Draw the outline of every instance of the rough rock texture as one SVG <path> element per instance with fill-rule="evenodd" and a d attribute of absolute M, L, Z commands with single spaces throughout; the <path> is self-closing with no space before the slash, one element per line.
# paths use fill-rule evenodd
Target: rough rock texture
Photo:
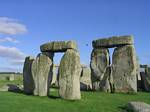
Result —
<path fill-rule="evenodd" d="M 140 67 L 139 60 L 140 59 L 136 58 L 136 67 L 137 69 L 136 70 L 137 80 L 141 80 L 140 71 Z"/>
<path fill-rule="evenodd" d="M 73 100 L 77 100 L 81 98 L 80 91 L 80 78 L 81 70 L 80 57 L 77 51 L 76 50 L 68 49 L 62 58 L 60 63 L 59 74 L 59 88 L 60 86 L 59 93 L 60 97 L 62 97 L 64 99 Z"/>
<path fill-rule="evenodd" d="M 52 76 L 52 80 L 51 84 L 55 84 L 56 82 L 57 76 L 56 78 L 57 73 L 56 75 L 56 68 L 54 64 L 53 67 L 52 72 L 53 72 Z"/>
<path fill-rule="evenodd" d="M 23 78 L 24 92 L 27 94 L 33 94 L 34 86 L 34 82 L 31 70 L 31 67 L 34 60 L 34 58 L 30 56 L 26 57 L 25 59 L 23 71 Z"/>
<path fill-rule="evenodd" d="M 116 92 L 137 92 L 137 87 L 136 70 L 136 56 L 134 46 L 130 45 L 126 45 L 128 46 L 119 47 L 114 50 L 113 57 L 112 68 L 113 66 L 112 73 L 114 81 L 115 91 Z"/>
<path fill-rule="evenodd" d="M 53 73 L 52 78 L 51 85 L 56 86 L 58 86 L 57 75 L 58 77 L 58 66 L 54 65 L 53 66 L 53 71 L 52 69 Z"/>
<path fill-rule="evenodd" d="M 99 85 L 101 80 L 102 80 L 106 69 L 110 62 L 109 61 L 109 52 L 107 48 L 100 48 L 98 49 L 93 49 L 92 53 L 91 54 L 91 63 L 90 61 L 91 72 L 92 88 L 94 90 L 98 90 L 100 89 Z"/>
<path fill-rule="evenodd" d="M 48 96 L 47 95 L 49 91 L 48 92 L 49 84 L 49 79 L 52 80 L 48 77 L 51 77 L 52 73 L 52 67 L 53 53 L 42 53 L 38 55 L 35 61 L 33 61 L 32 68 L 32 73 L 35 84 L 34 95 L 44 96 Z"/>
<path fill-rule="evenodd" d="M 136 112 L 150 112 L 150 105 L 143 102 L 129 102 L 126 107 L 127 111 Z"/>
<path fill-rule="evenodd" d="M 80 90 L 91 90 L 92 89 L 91 78 L 91 69 L 88 67 L 82 67 L 82 70 L 80 80 Z"/>
<path fill-rule="evenodd" d="M 64 52 L 68 49 L 77 49 L 77 45 L 75 41 L 56 41 L 52 42 L 46 43 L 40 46 L 41 52 Z"/>
<path fill-rule="evenodd" d="M 143 87 L 144 91 L 150 92 L 150 74 L 147 74 L 143 72 L 141 72 L 140 76 L 141 74 L 141 80 Z"/>
<path fill-rule="evenodd" d="M 100 91 L 107 92 L 114 92 L 114 87 L 112 74 L 112 70 L 111 66 L 108 66 L 106 69 L 105 74 L 104 72 L 104 76 L 99 85 L 100 87 Z"/>
<path fill-rule="evenodd" d="M 110 48 L 113 47 L 119 47 L 123 45 L 132 45 L 134 43 L 133 38 L 133 37 L 129 35 L 130 36 L 115 36 L 108 38 L 99 39 L 95 40 L 92 42 L 93 48 L 102 47 Z"/>

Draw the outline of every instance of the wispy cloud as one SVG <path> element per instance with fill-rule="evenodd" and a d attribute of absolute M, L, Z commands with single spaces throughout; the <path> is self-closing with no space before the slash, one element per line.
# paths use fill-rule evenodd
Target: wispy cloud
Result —
<path fill-rule="evenodd" d="M 19 43 L 19 41 L 13 38 L 9 37 L 4 37 L 6 38 L 0 38 L 0 43 L 5 42 L 18 43 Z"/>
<path fill-rule="evenodd" d="M 27 29 L 25 25 L 18 22 L 17 20 L 5 17 L 0 17 L 0 33 L 3 34 L 13 35 L 18 34 L 22 34 L 27 32 Z"/>
<path fill-rule="evenodd" d="M 9 47 L 1 46 L 0 44 L 0 57 L 7 58 L 15 60 L 23 60 L 25 58 L 25 54 L 15 47 Z"/>

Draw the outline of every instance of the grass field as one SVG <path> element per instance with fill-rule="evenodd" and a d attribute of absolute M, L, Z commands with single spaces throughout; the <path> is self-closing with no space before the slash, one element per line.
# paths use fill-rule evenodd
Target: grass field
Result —
<path fill-rule="evenodd" d="M 22 75 L 15 75 L 15 80 L 14 81 L 10 81 L 6 80 L 6 76 L 8 76 L 10 75 L 0 74 L 0 87 L 1 87 L 7 84 L 14 84 L 18 85 L 18 84 L 22 85 L 23 83 L 22 79 L 23 81 L 23 79 Z M 5 80 L 4 81 L 4 79 L 5 79 Z"/>
<path fill-rule="evenodd" d="M 55 90 L 51 92 L 51 97 L 47 97 L 29 96 L 25 95 L 21 93 L 4 92 L 0 92 L 0 112 L 121 112 L 123 107 L 130 101 L 142 101 L 150 104 L 150 93 L 143 93 L 139 92 L 139 93 L 135 95 L 127 94 L 108 94 L 100 92 L 82 92 L 82 99 L 78 101 L 69 101 L 61 99 L 58 96 L 58 92 L 59 91 Z"/>
<path fill-rule="evenodd" d="M 70 101 L 64 100 L 58 97 L 58 90 L 56 89 L 50 89 L 52 90 L 50 93 L 50 97 L 41 97 L 29 95 L 26 95 L 22 93 L 4 92 L 0 92 L 0 112 L 122 112 L 122 110 L 128 102 L 133 101 L 141 101 L 150 104 L 150 93 L 140 92 L 139 92 L 136 94 L 124 94 L 118 93 L 112 94 L 100 92 L 91 92 L 93 91 L 87 92 L 81 92 L 82 95 L 82 99 L 78 101 Z M 18 78 L 17 80 L 13 81 L 0 81 L 0 87 L 7 84 L 22 84 L 22 78 Z"/>

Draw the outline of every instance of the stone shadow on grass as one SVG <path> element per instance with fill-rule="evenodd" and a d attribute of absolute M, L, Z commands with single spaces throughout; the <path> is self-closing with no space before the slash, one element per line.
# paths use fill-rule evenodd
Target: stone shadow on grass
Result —
<path fill-rule="evenodd" d="M 11 84 L 7 84 L 8 88 L 8 91 L 11 92 L 17 93 L 24 94 L 23 90 L 20 89 L 17 85 Z"/>
<path fill-rule="evenodd" d="M 59 96 L 49 95 L 47 96 L 51 99 L 61 99 L 61 97 Z"/>

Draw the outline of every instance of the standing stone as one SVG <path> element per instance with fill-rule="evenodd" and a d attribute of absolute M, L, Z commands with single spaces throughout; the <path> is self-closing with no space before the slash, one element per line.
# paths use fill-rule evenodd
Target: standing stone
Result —
<path fill-rule="evenodd" d="M 53 71 L 52 69 L 53 72 L 51 84 L 53 86 L 58 87 L 58 79 L 57 81 L 58 77 L 57 78 L 58 74 L 58 70 L 59 66 L 57 65 L 53 65 Z"/>
<path fill-rule="evenodd" d="M 144 91 L 150 92 L 150 74 L 147 74 L 143 72 L 141 72 L 140 76 L 141 74 L 141 80 L 143 87 Z"/>
<path fill-rule="evenodd" d="M 114 87 L 112 73 L 112 67 L 110 66 L 109 65 L 106 69 L 106 70 L 104 74 L 104 76 L 100 83 L 100 90 L 104 92 L 114 92 Z"/>
<path fill-rule="evenodd" d="M 29 56 L 25 58 L 24 66 L 23 71 L 23 78 L 24 92 L 27 94 L 33 94 L 34 86 L 33 75 L 32 77 L 31 67 L 34 60 L 34 58 L 33 58 Z"/>
<path fill-rule="evenodd" d="M 113 57 L 112 68 L 113 66 L 112 72 L 114 81 L 115 91 L 116 92 L 137 92 L 137 88 L 136 71 L 136 57 L 135 50 L 133 45 L 129 45 L 125 46 L 119 47 L 114 50 Z"/>
<path fill-rule="evenodd" d="M 68 49 L 62 58 L 60 63 L 59 74 L 59 85 L 60 89 L 59 90 L 59 94 L 62 98 L 70 100 L 77 100 L 81 98 L 80 91 L 80 76 L 81 72 L 80 57 L 77 51 L 72 49 Z"/>
<path fill-rule="evenodd" d="M 98 49 L 93 49 L 91 56 L 91 62 L 90 64 L 91 68 L 91 72 L 92 88 L 94 90 L 98 90 L 100 89 L 99 85 L 101 80 L 102 80 L 107 67 L 108 66 L 110 62 L 109 61 L 109 52 L 107 48 L 96 48 Z"/>
<path fill-rule="evenodd" d="M 53 63 L 53 67 L 52 72 L 53 72 L 52 76 L 52 80 L 51 84 L 54 85 L 55 85 L 57 77 L 55 76 L 57 75 L 56 72 L 56 68 L 54 64 Z"/>
<path fill-rule="evenodd" d="M 47 96 L 49 91 L 49 77 L 51 77 L 52 73 L 53 53 L 40 53 L 37 57 L 35 61 L 33 61 L 32 67 L 32 71 L 33 77 L 35 84 L 34 95 L 45 96 Z"/>
<path fill-rule="evenodd" d="M 80 80 L 80 90 L 91 90 L 92 89 L 91 78 L 91 69 L 88 67 L 83 66 L 82 69 Z"/>

